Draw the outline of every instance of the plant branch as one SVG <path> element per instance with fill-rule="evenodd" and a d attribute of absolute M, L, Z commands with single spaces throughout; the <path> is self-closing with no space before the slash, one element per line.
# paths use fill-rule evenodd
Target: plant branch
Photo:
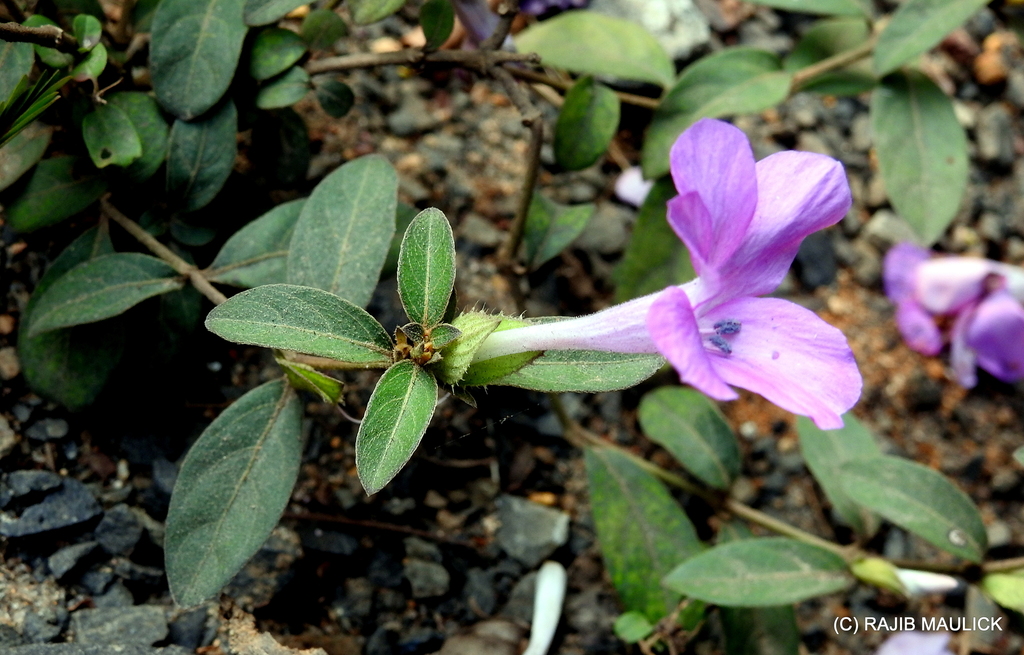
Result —
<path fill-rule="evenodd" d="M 396 52 L 374 53 L 359 53 L 313 60 L 305 64 L 305 70 L 311 74 L 390 65 L 399 65 L 414 66 L 430 64 L 437 65 L 458 66 L 484 72 L 493 67 L 507 62 L 538 63 L 540 58 L 534 53 L 519 53 L 503 51 L 465 50 L 442 50 L 426 53 L 415 47 Z"/>
<path fill-rule="evenodd" d="M 497 255 L 499 262 L 505 265 L 510 265 L 514 260 L 521 244 L 525 231 L 526 224 L 540 167 L 540 153 L 543 142 L 544 124 L 539 115 L 529 124 L 530 134 L 530 140 L 527 157 L 527 168 L 515 216 L 506 237 Z M 527 119 L 524 114 L 524 124 Z"/>
<path fill-rule="evenodd" d="M 359 370 L 382 369 L 388 368 L 391 364 L 346 362 L 323 357 L 288 351 L 286 355 L 287 360 L 326 370 Z"/>
<path fill-rule="evenodd" d="M 510 33 L 513 22 L 519 11 L 519 0 L 502 0 L 497 10 L 499 15 L 499 22 L 493 33 L 480 44 L 480 49 L 486 51 L 499 49 L 503 44 Z"/>
<path fill-rule="evenodd" d="M 196 289 L 217 306 L 226 301 L 227 297 L 213 286 L 203 275 L 197 267 L 187 262 L 160 242 L 139 225 L 130 219 L 113 206 L 107 198 L 102 198 L 101 203 L 102 212 L 121 226 L 154 254 L 167 263 L 178 273 L 188 278 Z"/>
<path fill-rule="evenodd" d="M 35 27 L 27 27 L 15 22 L 0 23 L 0 41 L 15 42 L 24 42 L 55 49 L 64 53 L 78 54 L 78 43 L 76 39 L 59 27 L 50 25 Z"/>
<path fill-rule="evenodd" d="M 790 94 L 797 92 L 812 79 L 818 76 L 847 66 L 871 55 L 878 39 L 872 37 L 860 45 L 850 50 L 844 51 L 798 70 L 793 75 L 790 86 Z"/>
<path fill-rule="evenodd" d="M 509 72 L 515 77 L 525 80 L 546 85 L 566 92 L 572 86 L 574 82 L 561 80 L 526 68 L 518 67 L 508 67 Z M 658 99 L 629 93 L 616 91 L 617 96 L 621 102 L 653 110 L 657 109 L 660 104 Z"/>

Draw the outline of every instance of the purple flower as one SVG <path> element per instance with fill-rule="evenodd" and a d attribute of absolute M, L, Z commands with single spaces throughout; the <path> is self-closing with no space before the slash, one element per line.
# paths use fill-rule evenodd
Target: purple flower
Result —
<path fill-rule="evenodd" d="M 551 10 L 556 9 L 565 10 L 575 8 L 581 8 L 586 6 L 589 0 L 521 0 L 520 5 L 520 10 L 524 13 L 535 15 L 539 15 Z"/>
<path fill-rule="evenodd" d="M 499 22 L 499 17 L 490 7 L 487 0 L 453 0 L 453 6 L 460 21 L 466 30 L 468 39 L 473 46 L 477 46 L 493 33 Z"/>
<path fill-rule="evenodd" d="M 755 163 L 749 143 L 741 131 L 722 121 L 703 119 L 682 134 L 671 150 L 671 170 L 679 195 L 668 203 L 668 221 L 689 249 L 698 279 L 581 318 L 492 333 L 475 357 L 476 361 L 529 350 L 574 349 L 663 354 L 684 381 L 719 401 L 738 397 L 730 385 L 754 391 L 786 410 L 811 417 L 820 428 L 828 429 L 842 427 L 841 415 L 858 400 L 863 383 L 845 336 L 807 309 L 781 299 L 755 297 L 774 291 L 786 274 L 804 236 L 839 221 L 850 207 L 850 195 L 842 165 L 834 159 L 808 152 L 781 152 Z"/>
<path fill-rule="evenodd" d="M 948 633 L 942 632 L 928 633 L 930 632 L 907 631 L 898 633 L 886 640 L 874 655 L 954 655 L 947 647 L 950 637 Z"/>
<path fill-rule="evenodd" d="M 1013 382 L 1024 378 L 1024 310 L 1020 303 L 1024 295 L 1024 270 L 987 259 L 958 257 L 932 257 L 930 251 L 908 243 L 895 246 L 887 253 L 884 265 L 885 292 L 897 306 L 896 315 L 897 325 L 905 340 L 912 349 L 930 356 L 940 353 L 946 339 L 936 323 L 935 316 L 950 316 L 954 319 L 949 334 L 951 366 L 959 383 L 969 389 L 977 384 L 976 367 L 980 366 L 1000 380 Z"/>

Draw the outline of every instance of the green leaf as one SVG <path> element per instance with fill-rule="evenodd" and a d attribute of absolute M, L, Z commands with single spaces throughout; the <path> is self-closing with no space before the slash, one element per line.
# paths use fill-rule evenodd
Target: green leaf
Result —
<path fill-rule="evenodd" d="M 79 14 L 74 18 L 73 25 L 73 34 L 79 44 L 79 52 L 86 52 L 95 47 L 99 42 L 102 35 L 102 25 L 96 17 L 89 14 Z"/>
<path fill-rule="evenodd" d="M 107 96 L 108 103 L 121 109 L 126 113 L 141 141 L 142 156 L 126 168 L 129 179 L 135 182 L 143 182 L 153 176 L 167 157 L 169 128 L 154 98 L 142 92 L 119 92 Z"/>
<path fill-rule="evenodd" d="M 950 99 L 924 74 L 916 71 L 909 71 L 888 76 L 872 95 L 871 120 L 880 171 L 893 206 L 909 223 L 924 245 L 931 245 L 943 234 L 956 215 L 967 185 L 968 175 L 967 141 L 963 130 L 956 118 Z"/>
<path fill-rule="evenodd" d="M 293 284 L 319 288 L 340 296 L 360 306 L 365 306 L 369 301 L 388 251 L 394 228 L 398 182 L 395 170 L 387 160 L 379 156 L 366 156 L 346 163 L 323 179 L 314 190 L 301 212 L 292 241 L 288 259 L 288 281 Z"/>
<path fill-rule="evenodd" d="M 784 61 L 784 69 L 794 72 L 835 55 L 851 50 L 865 43 L 870 37 L 870 29 L 864 18 L 839 18 L 819 21 L 806 32 L 797 45 Z M 872 89 L 877 83 L 869 61 L 863 59 L 846 67 L 816 76 L 800 86 L 800 90 L 832 95 L 854 96 Z"/>
<path fill-rule="evenodd" d="M 680 595 L 655 584 L 677 564 L 700 553 L 703 547 L 691 522 L 675 500 L 657 479 L 619 452 L 604 448 L 586 448 L 585 459 L 591 497 L 591 505 L 598 538 L 607 570 L 626 610 L 639 612 L 653 623 L 675 608 Z"/>
<path fill-rule="evenodd" d="M 230 85 L 238 62 L 247 28 L 243 20 L 244 0 L 161 0 L 153 19 L 150 53 L 150 70 L 154 89 L 158 100 L 163 107 L 180 119 L 191 120 L 201 115 L 218 103 Z"/>
<path fill-rule="evenodd" d="M 435 50 L 445 43 L 450 36 L 454 27 L 455 14 L 450 0 L 428 0 L 421 6 L 419 19 L 426 41 L 425 48 Z"/>
<path fill-rule="evenodd" d="M 246 393 L 208 426 L 185 457 L 173 491 L 167 518 L 164 546 L 167 579 L 174 601 L 181 606 L 194 606 L 215 595 L 262 545 L 278 522 L 286 506 L 297 476 L 302 453 L 301 421 L 302 405 L 294 392 L 283 380 L 274 380 Z"/>
<path fill-rule="evenodd" d="M 895 524 L 919 536 L 941 549 L 973 562 L 981 562 L 987 546 L 987 535 L 978 510 L 969 497 L 942 474 L 915 462 L 891 456 L 883 456 L 864 460 L 854 460 L 840 467 L 840 480 L 843 488 L 853 501 L 873 511 Z"/>
<path fill-rule="evenodd" d="M 85 116 L 82 122 L 82 135 L 93 163 L 99 168 L 114 165 L 126 167 L 142 155 L 142 143 L 128 115 L 121 109 L 112 103 L 97 105 L 95 110 Z"/>
<path fill-rule="evenodd" d="M 442 382 L 451 385 L 460 384 L 471 364 L 473 357 L 484 341 L 502 323 L 502 317 L 481 312 L 467 312 L 457 316 L 451 324 L 461 332 L 461 336 L 444 349 L 442 360 L 432 368 L 434 372 Z"/>
<path fill-rule="evenodd" d="M 824 549 L 786 538 L 759 538 L 734 541 L 715 547 L 682 563 L 664 578 L 663 585 L 679 593 L 708 602 L 726 606 L 751 607 L 774 606 L 796 602 L 842 590 L 853 582 L 842 557 Z"/>
<path fill-rule="evenodd" d="M 351 88 L 346 84 L 337 80 L 329 79 L 322 82 L 314 82 L 316 96 L 319 103 L 324 111 L 329 115 L 335 118 L 340 118 L 346 115 L 351 109 L 355 101 L 355 97 Z"/>
<path fill-rule="evenodd" d="M 677 195 L 672 178 L 665 177 L 655 183 L 639 210 L 630 240 L 623 258 L 614 270 L 613 277 L 616 283 L 616 302 L 622 302 L 689 281 L 696 276 L 686 247 L 672 229 L 666 218 L 667 201 Z"/>
<path fill-rule="evenodd" d="M 209 243 L 216 237 L 217 233 L 215 229 L 207 226 L 192 225 L 176 217 L 169 222 L 169 230 L 171 235 L 175 240 L 183 245 L 193 247 L 200 247 Z"/>
<path fill-rule="evenodd" d="M 56 70 L 44 70 L 31 85 L 27 76 L 23 76 L 6 102 L 0 102 L 0 147 L 7 144 L 11 139 L 30 124 L 58 99 L 60 88 L 72 78 Z"/>
<path fill-rule="evenodd" d="M 648 636 L 654 631 L 654 627 L 643 613 L 636 611 L 629 611 L 620 615 L 616 620 L 613 627 L 615 634 L 626 643 L 631 644 L 635 643 Z"/>
<path fill-rule="evenodd" d="M 547 20 L 535 23 L 516 36 L 516 47 L 521 52 L 537 52 L 542 58 L 543 64 L 582 73 L 611 76 L 630 80 L 645 81 L 664 87 L 670 86 L 675 78 L 675 70 L 672 60 L 655 38 L 640 25 L 628 20 L 614 18 L 590 11 L 578 10 L 565 12 Z"/>
<path fill-rule="evenodd" d="M 151 32 L 153 17 L 160 0 L 137 0 L 133 10 L 133 16 L 134 28 L 137 33 L 147 33 Z"/>
<path fill-rule="evenodd" d="M 244 287 L 253 287 L 286 282 L 286 266 L 289 246 L 297 219 L 307 199 L 303 198 L 279 205 L 247 225 L 230 237 L 222 247 L 211 265 L 210 281 Z"/>
<path fill-rule="evenodd" d="M 654 375 L 665 362 L 659 355 L 616 353 L 593 351 L 560 351 L 552 350 L 535 357 L 530 353 L 526 353 L 488 360 L 474 364 L 467 373 L 464 385 L 489 384 L 515 387 L 547 392 L 584 392 L 593 393 L 620 390 L 634 386 Z M 517 357 L 526 360 L 513 367 L 512 373 L 483 382 L 471 382 L 475 367 Z"/>
<path fill-rule="evenodd" d="M 990 598 L 1001 606 L 1019 612 L 1024 612 L 1024 578 L 1018 571 L 1011 573 L 991 573 L 983 577 L 979 586 Z"/>
<path fill-rule="evenodd" d="M 669 152 L 677 137 L 696 120 L 706 117 L 715 118 L 739 114 L 759 112 L 780 103 L 788 96 L 792 73 L 783 70 L 778 56 L 768 51 L 745 47 L 727 48 L 700 59 L 685 70 L 675 85 L 661 101 L 646 135 L 642 157 L 644 176 L 649 179 L 655 179 L 669 172 Z"/>
<path fill-rule="evenodd" d="M 442 323 L 431 328 L 429 337 L 435 349 L 440 350 L 462 336 L 462 332 L 452 324 Z"/>
<path fill-rule="evenodd" d="M 327 357 L 343 361 L 378 366 L 390 363 L 392 346 L 390 338 L 382 326 L 363 309 L 330 293 L 314 288 L 280 284 L 261 286 L 239 293 L 213 309 L 206 319 L 206 328 L 227 340 L 239 343 L 290 350 Z"/>
<path fill-rule="evenodd" d="M 72 78 L 77 82 L 83 82 L 91 80 L 95 83 L 106 67 L 108 59 L 106 47 L 101 43 L 94 46 L 89 52 L 85 59 L 75 65 L 71 72 Z"/>
<path fill-rule="evenodd" d="M 67 247 L 50 265 L 38 283 L 22 315 L 18 337 L 18 355 L 26 381 L 35 392 L 62 404 L 72 411 L 77 411 L 92 403 L 121 359 L 125 338 L 125 331 L 122 322 L 116 319 L 47 332 L 30 338 L 26 331 L 37 301 L 53 283 L 74 267 L 92 258 L 114 252 L 107 231 L 96 227 L 87 230 Z"/>
<path fill-rule="evenodd" d="M 451 228 L 445 215 L 439 209 L 429 208 L 419 213 L 413 220 L 406 231 L 400 251 L 397 275 L 398 290 L 407 315 L 410 320 L 429 328 L 441 322 L 454 286 L 455 274 L 455 244 Z"/>
<path fill-rule="evenodd" d="M 797 417 L 797 427 L 802 453 L 807 465 L 829 500 L 836 515 L 864 537 L 870 537 L 878 529 L 878 521 L 876 517 L 853 501 L 846 493 L 841 483 L 841 469 L 846 463 L 859 460 L 870 460 L 881 456 L 881 452 L 869 430 L 850 414 L 845 414 L 844 427 L 837 430 L 821 430 L 805 417 Z"/>
<path fill-rule="evenodd" d="M 620 105 L 618 97 L 611 89 L 594 81 L 593 77 L 585 76 L 576 82 L 567 93 L 555 127 L 554 140 L 554 151 L 556 163 L 569 170 L 581 170 L 594 164 L 607 149 L 618 127 L 620 116 Z"/>
<path fill-rule="evenodd" d="M 793 605 L 751 608 L 720 607 L 723 634 L 725 638 L 726 655 L 799 655 L 801 642 L 800 631 L 796 621 L 796 614 Z"/>
<path fill-rule="evenodd" d="M 310 77 L 301 66 L 293 66 L 287 72 L 271 81 L 261 88 L 256 98 L 256 106 L 262 109 L 274 109 L 291 106 L 304 98 L 311 87 Z"/>
<path fill-rule="evenodd" d="M 137 253 L 117 253 L 100 256 L 77 265 L 53 283 L 36 301 L 27 333 L 31 337 L 50 330 L 99 321 L 122 313 L 145 299 L 181 288 L 184 282 L 169 265 L 154 257 Z"/>
<path fill-rule="evenodd" d="M 277 356 L 276 361 L 282 367 L 289 382 L 294 388 L 317 394 L 325 403 L 336 404 L 340 401 L 344 386 L 341 381 L 319 372 L 312 367 L 301 363 L 288 360 L 281 356 Z"/>
<path fill-rule="evenodd" d="M 312 50 L 322 50 L 330 48 L 334 43 L 348 34 L 347 24 L 335 13 L 328 9 L 317 9 L 310 12 L 304 19 L 300 31 L 301 37 Z"/>
<path fill-rule="evenodd" d="M 0 103 L 8 100 L 23 77 L 29 75 L 32 69 L 34 58 L 33 46 L 28 43 L 21 43 L 0 41 Z"/>
<path fill-rule="evenodd" d="M 179 119 L 174 122 L 169 134 L 167 164 L 167 192 L 186 213 L 203 207 L 213 200 L 228 178 L 234 165 L 236 153 L 237 112 L 234 103 L 228 100 L 213 113 L 198 121 L 188 122 Z"/>
<path fill-rule="evenodd" d="M 533 195 L 527 217 L 523 242 L 528 262 L 532 268 L 536 268 L 556 256 L 580 235 L 594 214 L 595 206 L 591 203 L 571 206 L 558 205 L 535 190 Z"/>
<path fill-rule="evenodd" d="M 437 383 L 433 376 L 409 360 L 403 360 L 389 368 L 381 377 L 371 396 L 359 428 L 355 446 L 357 471 L 361 482 L 368 495 L 377 493 L 400 472 L 417 448 L 433 415 L 437 397 Z"/>
<path fill-rule="evenodd" d="M 306 0 L 246 0 L 243 14 L 245 23 L 250 26 L 259 26 L 274 23 L 295 9 L 306 4 Z"/>
<path fill-rule="evenodd" d="M 254 40 L 250 54 L 250 76 L 259 81 L 268 79 L 283 72 L 295 64 L 306 53 L 306 45 L 300 36 L 293 31 L 281 28 L 270 28 L 260 31 Z"/>
<path fill-rule="evenodd" d="M 735 436 L 715 403 L 697 391 L 680 387 L 662 387 L 644 395 L 639 408 L 639 418 L 644 432 L 650 439 L 666 448 L 687 470 L 712 487 L 727 490 L 740 472 L 741 457 Z"/>
<path fill-rule="evenodd" d="M 871 14 L 866 6 L 858 0 L 754 0 L 754 3 L 788 11 L 811 14 L 845 16 L 867 16 Z"/>
<path fill-rule="evenodd" d="M 28 232 L 51 225 L 80 212 L 97 200 L 106 190 L 106 183 L 96 175 L 74 176 L 74 168 L 80 159 L 66 156 L 45 159 L 37 165 L 24 190 L 6 209 L 8 226 L 19 232 Z"/>
<path fill-rule="evenodd" d="M 416 208 L 401 201 L 396 204 L 396 212 L 395 221 L 396 231 L 392 238 L 382 271 L 384 275 L 394 274 L 397 273 L 398 260 L 401 248 L 401 244 L 407 229 L 412 220 L 420 212 Z"/>
<path fill-rule="evenodd" d="M 405 4 L 405 0 L 348 0 L 348 5 L 352 14 L 353 19 L 356 24 L 365 25 L 379 21 L 394 13 Z"/>
<path fill-rule="evenodd" d="M 877 74 L 882 76 L 894 71 L 903 64 L 937 44 L 951 32 L 987 3 L 983 0 L 908 0 L 899 6 L 889 22 L 879 35 L 874 51 L 874 67 Z"/>
<path fill-rule="evenodd" d="M 59 51 L 55 49 L 37 45 L 34 45 L 35 52 L 45 64 L 53 68 L 63 68 L 71 65 L 74 61 L 73 55 Z M 59 27 L 54 21 L 38 13 L 30 16 L 22 23 L 27 27 L 33 27 L 52 26 Z"/>
<path fill-rule="evenodd" d="M 37 123 L 32 123 L 0 149 L 0 192 L 15 182 L 25 173 L 39 162 L 46 150 L 53 132 L 53 128 Z"/>

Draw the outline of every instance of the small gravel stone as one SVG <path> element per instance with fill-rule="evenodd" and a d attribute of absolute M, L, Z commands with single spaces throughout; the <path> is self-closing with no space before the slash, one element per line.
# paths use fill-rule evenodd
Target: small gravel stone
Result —
<path fill-rule="evenodd" d="M 32 643 L 39 644 L 52 641 L 58 637 L 64 629 L 67 622 L 68 611 L 62 606 L 57 606 L 45 614 L 30 613 L 26 616 L 23 627 L 23 638 Z"/>
<path fill-rule="evenodd" d="M 493 576 L 488 572 L 479 568 L 471 568 L 466 575 L 466 581 L 463 591 L 464 600 L 473 612 L 479 611 L 483 616 L 489 616 L 494 613 L 497 601 L 497 595 L 493 581 Z"/>
<path fill-rule="evenodd" d="M 149 645 L 167 638 L 168 628 L 163 608 L 153 605 L 143 605 L 131 607 L 114 607 L 78 610 L 71 615 L 71 627 L 75 634 L 76 644 L 126 644 Z"/>
<path fill-rule="evenodd" d="M 319 528 L 302 531 L 300 535 L 303 547 L 318 551 L 341 555 L 351 555 L 356 552 L 359 546 L 358 540 L 350 535 L 333 531 L 326 531 Z"/>
<path fill-rule="evenodd" d="M 0 415 L 0 458 L 7 456 L 14 448 L 18 444 L 18 439 L 17 435 L 11 427 L 6 417 Z"/>
<path fill-rule="evenodd" d="M 93 605 L 97 608 L 119 608 L 130 607 L 134 605 L 134 598 L 132 594 L 122 582 L 119 580 L 115 582 L 102 594 L 93 596 Z"/>
<path fill-rule="evenodd" d="M 532 571 L 521 578 L 514 586 L 505 605 L 500 610 L 499 615 L 524 624 L 529 624 L 532 619 L 532 614 L 537 572 Z"/>
<path fill-rule="evenodd" d="M 0 349 L 0 379 L 9 380 L 18 376 L 21 370 L 17 352 L 14 347 L 5 347 Z"/>
<path fill-rule="evenodd" d="M 984 108 L 979 114 L 976 130 L 976 140 L 978 148 L 978 155 L 983 161 L 1004 166 L 1008 166 L 1014 162 L 1014 155 L 1012 118 L 1005 106 L 999 103 L 995 103 Z"/>
<path fill-rule="evenodd" d="M 272 532 L 262 547 L 225 588 L 224 592 L 235 599 L 238 604 L 248 611 L 268 604 L 275 594 L 291 579 L 295 572 L 293 566 L 294 562 L 302 556 L 302 549 L 299 535 L 292 529 L 279 525 Z"/>
<path fill-rule="evenodd" d="M 799 268 L 799 276 L 802 283 L 810 289 L 828 285 L 835 281 L 837 274 L 837 264 L 835 250 L 830 232 L 824 231 L 818 231 L 807 236 L 800 245 L 796 258 Z"/>
<path fill-rule="evenodd" d="M 47 559 L 47 564 L 52 575 L 58 580 L 62 578 L 73 569 L 85 558 L 93 552 L 99 544 L 95 541 L 90 541 L 64 547 L 53 554 Z"/>
<path fill-rule="evenodd" d="M 0 536 L 17 537 L 32 535 L 73 525 L 86 521 L 100 514 L 102 508 L 83 483 L 71 478 L 64 478 L 60 489 L 47 495 L 43 501 L 29 507 L 17 518 L 12 518 L 6 514 L 0 513 Z"/>
<path fill-rule="evenodd" d="M 348 619 L 362 619 L 371 615 L 373 605 L 374 586 L 368 578 L 353 578 L 345 581 L 344 594 L 343 598 L 332 607 L 336 616 L 339 620 Z"/>
<path fill-rule="evenodd" d="M 917 237 L 907 222 L 891 210 L 883 209 L 876 211 L 865 227 L 865 235 L 872 245 L 882 250 L 886 250 L 892 246 L 905 241 L 916 242 Z"/>
<path fill-rule="evenodd" d="M 638 22 L 660 42 L 672 59 L 687 59 L 696 49 L 708 44 L 710 37 L 710 28 L 706 17 L 691 0 L 591 0 L 589 9 L 606 15 Z"/>
<path fill-rule="evenodd" d="M 569 534 L 569 516 L 562 512 L 516 496 L 504 495 L 495 500 L 499 510 L 498 515 L 501 525 L 496 534 L 496 541 L 506 553 L 520 561 L 529 568 L 534 568 L 558 548 L 567 542 Z"/>
<path fill-rule="evenodd" d="M 25 433 L 29 438 L 41 441 L 46 441 L 57 440 L 67 436 L 69 430 L 69 426 L 66 420 L 55 418 L 45 418 L 36 422 L 27 429 Z"/>
<path fill-rule="evenodd" d="M 199 647 L 203 645 L 206 637 L 207 629 L 208 612 L 206 607 L 200 607 L 182 612 L 169 623 L 169 640 L 174 644 L 184 647 L 190 651 L 194 651 Z"/>
<path fill-rule="evenodd" d="M 1007 545 L 1012 542 L 1012 533 L 1008 524 L 1003 521 L 997 520 L 986 527 L 989 548 L 995 548 Z"/>
<path fill-rule="evenodd" d="M 407 557 L 438 563 L 442 562 L 442 554 L 437 544 L 413 536 L 403 539 Z"/>
<path fill-rule="evenodd" d="M 574 242 L 575 247 L 596 252 L 605 255 L 617 253 L 623 251 L 629 240 L 629 225 L 635 220 L 635 215 L 632 210 L 612 202 L 606 202 L 598 205 L 596 210 L 584 230 Z"/>
<path fill-rule="evenodd" d="M 191 655 L 191 651 L 186 650 L 178 646 L 153 647 L 138 645 L 88 645 L 68 643 L 60 644 L 39 644 L 20 646 L 13 648 L 9 651 L 5 651 L 5 655 Z"/>
<path fill-rule="evenodd" d="M 126 504 L 119 504 L 108 510 L 94 531 L 95 537 L 105 551 L 113 555 L 126 555 L 132 550 L 141 537 L 143 530 L 143 526 L 137 515 Z"/>
<path fill-rule="evenodd" d="M 58 474 L 48 471 L 22 470 L 11 472 L 0 478 L 0 508 L 4 508 L 14 499 L 20 498 L 34 492 L 43 492 L 55 490 L 61 486 L 63 479 Z"/>
<path fill-rule="evenodd" d="M 444 567 L 438 563 L 416 559 L 408 559 L 404 564 L 404 576 L 409 580 L 414 598 L 425 598 L 439 596 L 447 593 L 450 583 L 450 575 Z"/>

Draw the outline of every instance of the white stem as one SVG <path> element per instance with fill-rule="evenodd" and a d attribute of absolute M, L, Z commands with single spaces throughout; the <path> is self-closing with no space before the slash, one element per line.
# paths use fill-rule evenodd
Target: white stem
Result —
<path fill-rule="evenodd" d="M 545 561 L 537 573 L 530 640 L 522 655 L 546 655 L 553 639 L 561 616 L 567 581 L 566 569 L 559 563 L 554 561 Z"/>

